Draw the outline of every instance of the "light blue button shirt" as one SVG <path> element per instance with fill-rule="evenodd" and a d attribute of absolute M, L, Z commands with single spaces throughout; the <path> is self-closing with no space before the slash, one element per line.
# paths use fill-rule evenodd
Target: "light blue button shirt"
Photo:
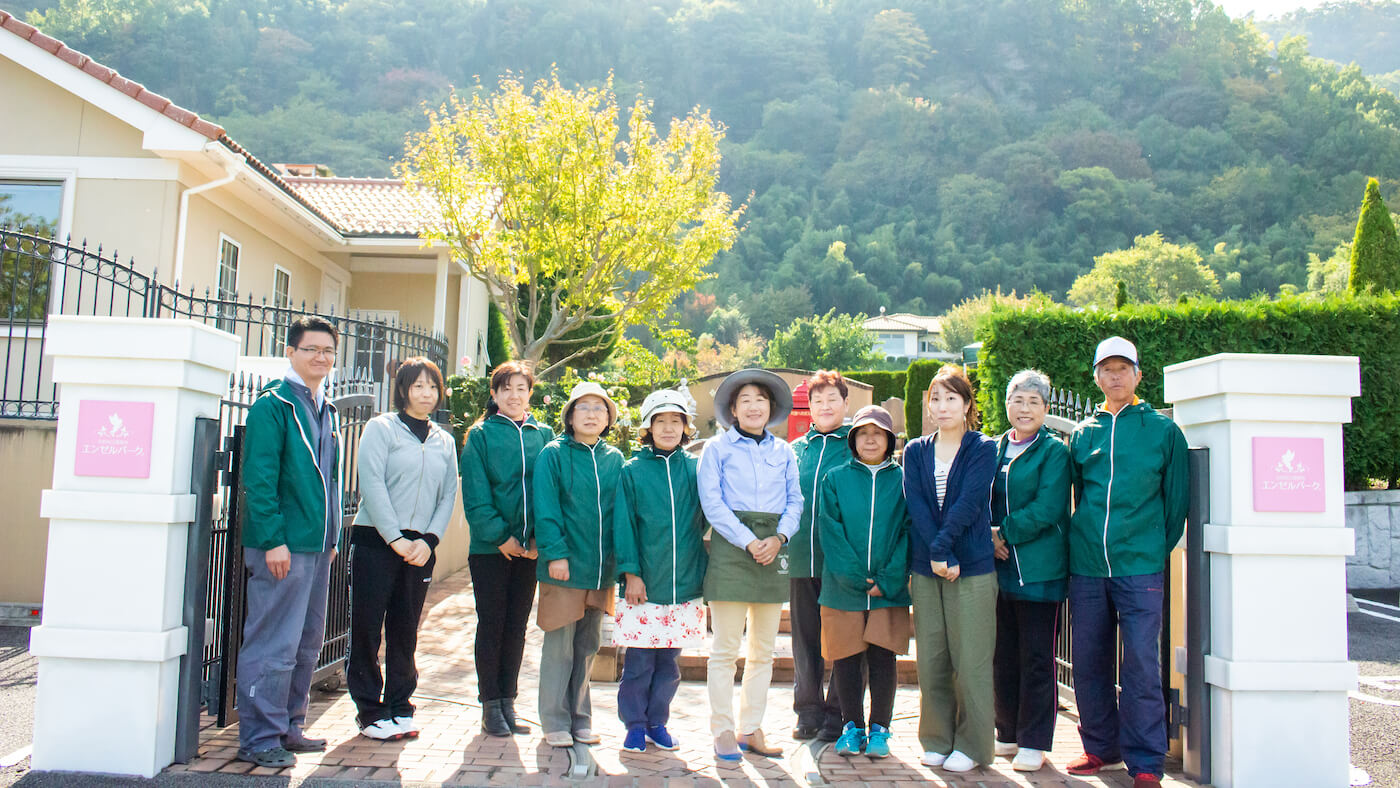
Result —
<path fill-rule="evenodd" d="M 697 473 L 700 500 L 705 516 L 716 532 L 730 543 L 744 550 L 757 536 L 734 515 L 735 511 L 780 513 L 779 533 L 790 539 L 799 529 L 803 504 L 797 459 L 791 446 L 765 430 L 763 441 L 756 443 L 732 428 L 708 440 L 703 448 Z"/>

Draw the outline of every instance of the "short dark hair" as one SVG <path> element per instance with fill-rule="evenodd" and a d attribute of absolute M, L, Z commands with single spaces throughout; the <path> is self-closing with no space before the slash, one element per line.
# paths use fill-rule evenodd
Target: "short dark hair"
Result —
<path fill-rule="evenodd" d="M 441 408 L 445 400 L 445 391 L 443 378 L 440 370 L 435 363 L 425 357 L 415 356 L 404 361 L 399 367 L 395 375 L 393 391 L 393 405 L 396 410 L 402 410 L 406 407 L 408 391 L 425 371 L 428 375 L 439 393 L 435 409 Z"/>
<path fill-rule="evenodd" d="M 304 334 L 308 332 L 322 332 L 331 335 L 334 343 L 338 344 L 338 332 L 334 325 L 324 318 L 316 315 L 304 315 L 293 320 L 289 327 L 286 340 L 288 347 L 299 347 Z"/>

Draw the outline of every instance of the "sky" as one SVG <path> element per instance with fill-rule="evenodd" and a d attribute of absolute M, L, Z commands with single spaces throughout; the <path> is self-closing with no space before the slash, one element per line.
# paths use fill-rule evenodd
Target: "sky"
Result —
<path fill-rule="evenodd" d="M 1223 7 L 1231 17 L 1243 17 L 1253 10 L 1257 19 L 1276 17 L 1300 8 L 1315 8 L 1323 4 L 1324 0 L 1214 0 L 1217 4 Z"/>

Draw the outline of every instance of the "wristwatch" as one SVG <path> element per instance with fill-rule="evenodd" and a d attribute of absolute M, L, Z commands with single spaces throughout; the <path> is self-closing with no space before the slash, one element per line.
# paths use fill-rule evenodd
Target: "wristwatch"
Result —
<path fill-rule="evenodd" d="M 779 533 L 777 535 L 783 545 L 788 545 L 789 539 L 786 535 Z"/>

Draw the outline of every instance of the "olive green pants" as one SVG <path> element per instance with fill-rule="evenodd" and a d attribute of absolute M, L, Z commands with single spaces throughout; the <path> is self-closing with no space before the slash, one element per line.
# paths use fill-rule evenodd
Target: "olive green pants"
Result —
<path fill-rule="evenodd" d="M 995 645 L 997 580 L 994 572 L 952 581 L 912 574 L 911 581 L 918 678 L 921 691 L 919 738 L 924 751 L 947 755 L 956 750 L 982 765 L 992 763 L 994 731 L 993 657 Z"/>

